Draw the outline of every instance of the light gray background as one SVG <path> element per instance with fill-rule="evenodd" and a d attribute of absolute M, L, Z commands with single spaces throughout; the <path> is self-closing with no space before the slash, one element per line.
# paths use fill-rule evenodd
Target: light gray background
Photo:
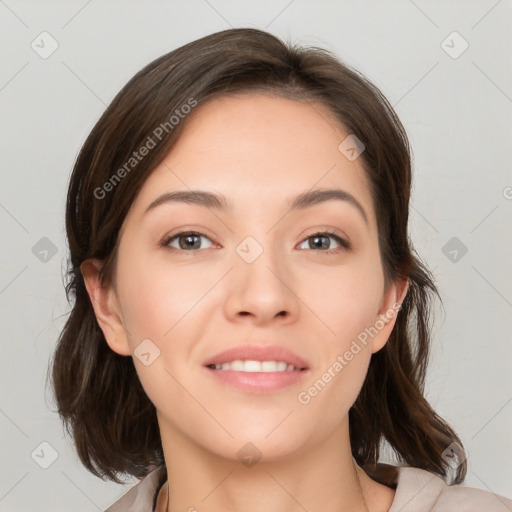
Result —
<path fill-rule="evenodd" d="M 512 294 L 510 262 L 512 258 L 511 91 L 511 2 L 506 0 L 454 1 L 305 1 L 299 0 L 230 2 L 225 0 L 159 1 L 36 1 L 0 0 L 1 34 L 0 102 L 2 110 L 0 214 L 1 236 L 0 300 L 1 304 L 0 511 L 25 511 L 104 510 L 128 489 L 93 477 L 80 465 L 44 390 L 48 359 L 68 311 L 62 279 L 67 257 L 64 233 L 64 199 L 70 170 L 84 139 L 108 103 L 132 75 L 151 60 L 191 40 L 222 29 L 246 26 L 263 28 L 292 41 L 326 47 L 367 75 L 388 97 L 408 131 L 414 152 L 415 179 L 410 224 L 411 236 L 420 255 L 434 271 L 445 305 L 445 315 L 439 313 L 426 395 L 438 412 L 452 424 L 465 444 L 469 457 L 468 485 L 512 497 L 512 441 L 511 330 Z M 49 469 L 42 469 L 30 455 L 45 440 L 59 455 Z M 60 46 L 45 60 L 30 47 L 33 40 L 41 46 L 39 33 L 47 30 Z M 470 46 L 458 59 L 449 56 L 461 48 L 461 42 L 449 35 L 456 30 Z M 45 236 L 56 246 L 56 255 L 36 250 Z M 41 463 L 50 462 L 51 450 L 42 446 L 33 457 Z M 456 254 L 442 249 L 453 236 L 458 238 L 457 261 L 451 261 Z M 461 243 L 469 250 L 461 258 Z"/>

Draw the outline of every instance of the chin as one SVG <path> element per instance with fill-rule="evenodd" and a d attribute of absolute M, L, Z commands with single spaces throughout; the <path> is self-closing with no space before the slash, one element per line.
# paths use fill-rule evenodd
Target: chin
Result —
<path fill-rule="evenodd" d="M 215 440 L 213 446 L 211 435 L 207 440 L 205 448 L 206 448 L 220 456 L 230 460 L 237 460 L 245 464 L 245 459 L 254 460 L 261 462 L 270 462 L 282 460 L 294 455 L 301 447 L 305 441 L 301 442 L 298 438 L 291 438 L 289 428 L 275 428 L 278 423 L 275 423 L 271 428 L 266 425 L 252 425 L 252 427 L 244 430 L 236 430 L 227 428 L 229 432 L 234 436 L 232 438 L 226 435 L 220 435 L 221 439 Z"/>

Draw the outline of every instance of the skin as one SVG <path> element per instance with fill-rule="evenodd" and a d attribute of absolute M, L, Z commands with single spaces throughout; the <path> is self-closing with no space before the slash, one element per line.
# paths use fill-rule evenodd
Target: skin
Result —
<path fill-rule="evenodd" d="M 269 96 L 248 94 L 213 99 L 196 108 L 189 116 L 183 134 L 164 161 L 147 179 L 123 223 L 114 283 L 102 287 L 97 273 L 101 263 L 90 259 L 81 266 L 97 318 L 112 351 L 128 356 L 148 337 L 161 353 L 148 367 L 134 357 L 135 366 L 144 389 L 156 407 L 170 485 L 170 503 L 165 485 L 159 496 L 159 510 L 181 510 L 261 512 L 367 510 L 373 512 L 389 511 L 395 491 L 370 479 L 351 457 L 347 414 L 363 384 L 371 356 L 386 344 L 397 316 L 388 317 L 379 333 L 306 405 L 299 403 L 297 393 L 308 389 L 349 348 L 358 335 L 403 300 L 408 283 L 395 281 L 386 290 L 378 245 L 376 218 L 361 158 L 350 162 L 337 148 L 348 134 L 323 106 Z M 225 348 L 247 343 L 284 345 L 309 361 L 310 372 L 304 381 L 269 395 L 251 394 L 227 387 L 202 366 L 205 360 Z M 185 203 L 165 203 L 144 213 L 149 204 L 163 193 L 191 188 L 224 194 L 234 204 L 231 212 Z M 339 188 L 355 196 L 368 215 L 368 224 L 353 204 L 333 199 L 300 211 L 288 212 L 287 199 L 314 188 Z M 173 239 L 171 248 L 159 245 L 168 236 L 185 230 L 203 233 L 194 256 Z M 332 254 L 315 246 L 311 236 L 328 228 L 352 243 L 350 251 L 328 237 Z M 235 250 L 248 235 L 261 245 L 263 253 L 250 265 Z M 240 462 L 236 453 L 250 441 L 261 453 L 261 459 L 250 468 Z"/>

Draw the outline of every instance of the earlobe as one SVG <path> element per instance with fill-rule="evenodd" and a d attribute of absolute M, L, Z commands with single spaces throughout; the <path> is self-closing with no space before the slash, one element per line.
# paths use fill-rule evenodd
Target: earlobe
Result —
<path fill-rule="evenodd" d="M 96 259 L 88 259 L 81 264 L 80 268 L 89 297 L 94 310 L 97 321 L 101 329 L 108 344 L 113 351 L 121 355 L 131 355 L 131 351 L 129 345 L 126 330 L 124 326 L 115 293 L 112 286 L 106 286 L 101 283 L 100 276 L 100 272 L 102 263 Z"/>
<path fill-rule="evenodd" d="M 405 298 L 409 284 L 409 279 L 403 279 L 397 281 L 390 285 L 383 298 L 374 327 L 377 332 L 372 341 L 372 353 L 378 352 L 387 342 L 393 330 L 396 321 L 397 315 Z"/>

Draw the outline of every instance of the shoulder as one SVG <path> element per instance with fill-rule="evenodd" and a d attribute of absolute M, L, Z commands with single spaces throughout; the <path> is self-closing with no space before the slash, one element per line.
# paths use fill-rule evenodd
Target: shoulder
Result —
<path fill-rule="evenodd" d="M 512 511 L 512 501 L 504 497 L 484 490 L 462 486 L 461 484 L 454 486 L 447 486 L 440 496 L 433 511 L 440 512 L 455 510 L 459 512 L 485 512 L 489 511 L 502 512 L 508 512 Z"/>
<path fill-rule="evenodd" d="M 153 512 L 158 491 L 165 481 L 167 474 L 165 464 L 154 469 L 149 473 L 138 483 L 133 486 L 118 500 L 103 512 Z"/>
<path fill-rule="evenodd" d="M 439 476 L 421 469 L 409 467 L 400 467 L 399 471 L 395 497 L 389 512 L 510 512 L 512 508 L 512 501 L 502 496 L 483 490 L 462 485 L 448 485 Z"/>

